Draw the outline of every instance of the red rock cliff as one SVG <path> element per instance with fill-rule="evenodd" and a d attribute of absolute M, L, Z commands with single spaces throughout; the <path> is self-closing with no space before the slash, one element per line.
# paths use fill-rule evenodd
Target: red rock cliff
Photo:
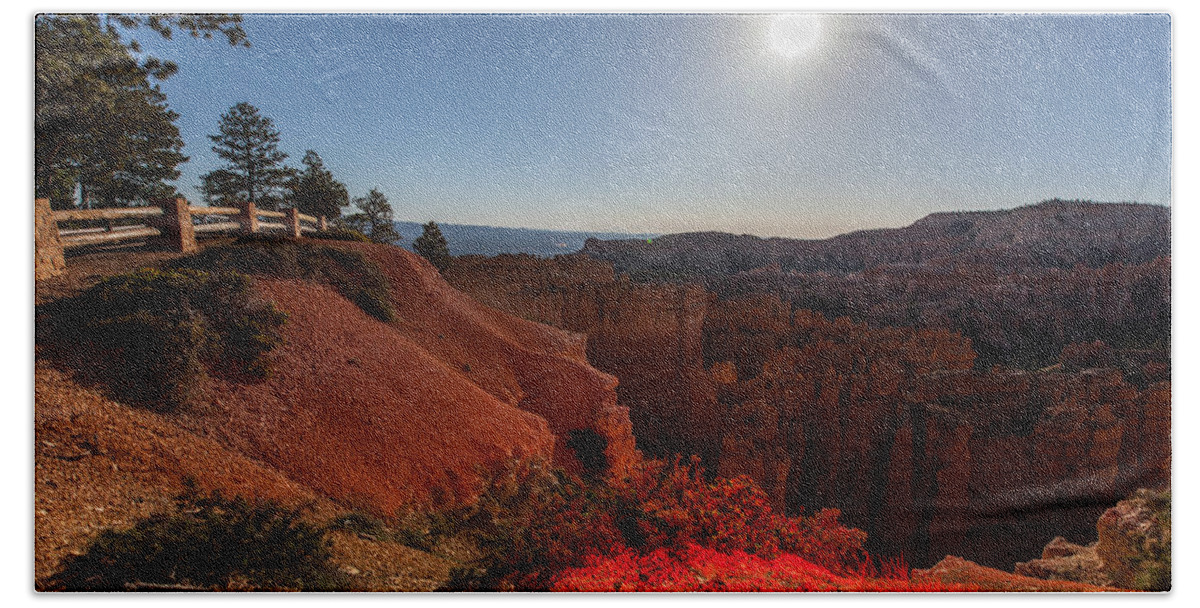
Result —
<path fill-rule="evenodd" d="M 521 255 L 490 258 L 461 258 L 447 276 L 454 285 L 481 301 L 508 312 L 587 335 L 587 360 L 598 369 L 621 378 L 617 391 L 619 403 L 628 408 L 639 447 L 653 455 L 696 454 L 713 464 L 721 443 L 710 438 L 720 435 L 721 415 L 713 386 L 704 367 L 702 332 L 709 297 L 701 287 L 637 284 L 615 278 L 609 265 L 574 256 L 561 256 L 550 261 Z"/>
<path fill-rule="evenodd" d="M 971 341 L 950 330 L 878 327 L 793 308 L 775 296 L 751 295 L 718 302 L 694 287 L 631 283 L 614 279 L 606 266 L 569 257 L 550 260 L 506 257 L 470 260 L 454 270 L 451 280 L 485 302 L 588 334 L 588 356 L 594 365 L 621 378 L 620 398 L 630 409 L 639 443 L 655 452 L 684 451 L 701 454 L 720 476 L 750 475 L 779 508 L 839 507 L 847 523 L 868 531 L 872 552 L 905 556 L 913 565 L 928 565 L 950 553 L 1004 569 L 1034 553 L 1059 533 L 1086 541 L 1098 512 L 1132 489 L 1164 479 L 1169 469 L 1169 384 L 1159 383 L 1141 392 L 1114 369 L 1029 372 L 974 370 L 976 355 Z"/>
<path fill-rule="evenodd" d="M 1058 532 L 1086 539 L 1098 511 L 1133 488 L 1161 479 L 1169 461 L 1169 386 L 1160 383 L 1141 393 L 1113 369 L 1090 369 L 1077 372 L 973 371 L 970 342 L 946 331 L 873 328 L 800 310 L 790 315 L 769 298 L 755 297 L 714 304 L 706 334 L 712 356 L 740 357 L 739 381 L 721 388 L 722 400 L 737 414 L 730 417 L 720 462 L 722 475 L 749 474 L 788 508 L 838 506 L 849 523 L 867 530 L 875 552 L 904 555 L 914 564 L 924 564 L 950 553 L 1003 568 L 1041 547 Z"/>
<path fill-rule="evenodd" d="M 481 305 L 447 285 L 426 261 L 396 247 L 350 244 L 380 265 L 389 280 L 397 319 L 389 324 L 374 319 L 328 287 L 291 280 L 257 280 L 260 292 L 290 314 L 269 380 L 255 384 L 213 382 L 208 395 L 209 407 L 200 409 L 194 425 L 213 431 L 227 443 L 325 495 L 387 515 L 410 503 L 468 500 L 476 488 L 480 471 L 508 459 L 543 455 L 572 470 L 582 467 L 568 441 L 574 432 L 587 431 L 603 437 L 607 468 L 620 470 L 636 457 L 627 412 L 616 404 L 616 379 L 586 365 L 583 337 L 519 319 Z"/>

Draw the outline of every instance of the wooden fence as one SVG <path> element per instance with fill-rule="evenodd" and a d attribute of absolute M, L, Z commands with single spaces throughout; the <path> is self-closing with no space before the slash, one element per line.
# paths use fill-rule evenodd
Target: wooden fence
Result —
<path fill-rule="evenodd" d="M 306 215 L 293 208 L 283 212 L 258 209 L 254 203 L 242 203 L 228 207 L 199 207 L 190 205 L 184 198 L 177 198 L 149 207 L 53 211 L 48 199 L 35 199 L 35 279 L 50 278 L 66 270 L 64 250 L 96 245 L 139 240 L 147 240 L 160 246 L 184 253 L 192 253 L 198 250 L 197 238 L 223 235 L 270 232 L 298 237 L 306 233 L 328 230 L 327 218 Z M 59 228 L 61 222 L 100 224 L 86 227 Z"/>

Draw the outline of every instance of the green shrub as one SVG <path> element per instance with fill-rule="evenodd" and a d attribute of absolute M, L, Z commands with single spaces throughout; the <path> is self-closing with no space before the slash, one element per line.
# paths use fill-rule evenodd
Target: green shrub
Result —
<path fill-rule="evenodd" d="M 397 515 L 395 528 L 391 535 L 391 539 L 404 545 L 416 549 L 428 552 L 433 551 L 442 540 L 456 533 L 458 529 L 453 516 L 446 513 L 410 511 Z"/>
<path fill-rule="evenodd" d="M 289 510 L 270 502 L 254 503 L 238 497 L 228 501 L 218 492 L 208 496 L 189 495 L 180 498 L 176 514 L 155 515 L 126 530 L 105 530 L 93 541 L 83 555 L 69 557 L 49 582 L 50 589 L 73 591 L 118 591 L 160 585 L 217 590 L 329 590 L 348 589 L 348 581 L 330 562 L 329 544 L 324 530 L 299 521 L 299 511 Z"/>
<path fill-rule="evenodd" d="M 1133 588 L 1145 591 L 1169 591 L 1171 587 L 1172 568 L 1171 563 L 1172 552 L 1171 537 L 1171 490 L 1159 492 L 1148 490 L 1141 490 L 1133 496 L 1144 500 L 1147 507 L 1151 512 L 1154 525 L 1149 529 L 1141 540 L 1141 551 L 1133 561 Z"/>
<path fill-rule="evenodd" d="M 187 403 L 206 370 L 229 377 L 246 379 L 263 378 L 270 370 L 266 354 L 281 342 L 280 328 L 287 316 L 269 303 L 254 301 L 248 277 L 232 272 L 209 273 L 192 270 L 159 270 L 146 268 L 133 273 L 109 277 L 78 296 L 48 305 L 40 312 L 51 321 L 47 332 L 51 352 L 73 360 L 86 374 L 108 385 L 117 399 L 161 411 L 171 411 Z"/>
<path fill-rule="evenodd" d="M 548 590 L 552 576 L 563 569 L 581 564 L 586 555 L 616 547 L 620 535 L 600 510 L 607 505 L 578 480 L 552 470 L 541 460 L 509 462 L 487 480 L 477 502 L 450 514 L 459 524 L 466 537 L 476 548 L 479 557 L 462 567 L 454 568 L 442 589 L 447 591 Z"/>
<path fill-rule="evenodd" d="M 408 510 L 399 513 L 387 522 L 370 514 L 359 511 L 354 511 L 340 516 L 331 521 L 328 527 L 332 530 L 341 530 L 360 535 L 376 540 L 399 543 L 412 548 L 428 552 L 433 551 L 441 540 L 455 534 L 458 530 L 453 513 L 428 512 Z"/>
<path fill-rule="evenodd" d="M 329 525 L 330 529 L 337 530 L 342 530 L 357 534 L 364 534 L 378 537 L 384 533 L 385 529 L 382 520 L 369 514 L 358 511 L 356 511 L 337 517 Z"/>
<path fill-rule="evenodd" d="M 358 252 L 267 235 L 247 235 L 228 245 L 208 247 L 199 254 L 175 261 L 172 267 L 211 271 L 235 271 L 243 274 L 314 281 L 329 285 L 369 314 L 385 322 L 393 319 L 395 313 L 391 304 L 389 283 L 381 270 Z"/>
<path fill-rule="evenodd" d="M 439 272 L 445 272 L 454 261 L 450 254 L 447 242 L 436 222 L 431 221 L 423 226 L 423 234 L 413 241 L 413 250 L 426 259 L 437 268 Z"/>
<path fill-rule="evenodd" d="M 371 239 L 361 232 L 347 227 L 333 227 L 325 231 L 321 231 L 307 235 L 311 238 L 330 240 L 361 242 L 372 242 Z"/>

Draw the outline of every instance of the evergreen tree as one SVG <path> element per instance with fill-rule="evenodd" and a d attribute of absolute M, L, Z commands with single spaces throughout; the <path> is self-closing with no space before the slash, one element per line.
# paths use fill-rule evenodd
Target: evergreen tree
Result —
<path fill-rule="evenodd" d="M 202 177 L 201 189 L 207 201 L 219 204 L 238 202 L 252 202 L 263 209 L 277 209 L 283 199 L 283 193 L 295 171 L 282 164 L 288 155 L 278 149 L 280 135 L 271 119 L 260 115 L 259 110 L 249 103 L 243 102 L 234 106 L 220 118 L 219 134 L 208 136 L 216 145 L 211 149 L 227 162 L 226 167 L 212 171 Z"/>
<path fill-rule="evenodd" d="M 175 168 L 188 160 L 182 153 L 183 142 L 174 122 L 179 115 L 167 108 L 164 95 L 157 89 L 144 82 L 125 90 L 118 98 L 114 118 L 94 141 L 100 154 L 87 155 L 80 172 L 81 199 L 93 201 L 93 206 L 124 206 L 135 202 L 176 197 L 178 193 L 174 187 L 166 182 L 177 179 L 181 173 Z"/>
<path fill-rule="evenodd" d="M 444 272 L 450 265 L 452 261 L 448 248 L 447 242 L 436 222 L 431 221 L 423 226 L 423 234 L 413 241 L 413 247 L 414 251 L 432 263 L 439 271 Z"/>
<path fill-rule="evenodd" d="M 289 185 L 292 203 L 303 213 L 320 217 L 335 218 L 340 216 L 342 207 L 349 205 L 349 197 L 345 185 L 335 180 L 331 172 L 326 169 L 320 156 L 314 150 L 307 150 L 302 162 L 305 168 L 292 179 Z"/>
<path fill-rule="evenodd" d="M 174 122 L 178 115 L 167 108 L 165 95 L 150 80 L 166 78 L 177 69 L 173 64 L 150 58 L 139 64 L 113 27 L 103 28 L 98 15 L 42 16 L 35 21 L 35 195 L 49 198 L 57 208 L 73 206 L 77 190 L 81 204 L 111 206 L 175 195 L 175 188 L 165 183 L 178 177 L 177 166 L 188 159 L 182 154 L 183 141 Z"/>
<path fill-rule="evenodd" d="M 181 153 L 183 143 L 174 122 L 178 116 L 167 108 L 165 97 L 150 81 L 168 78 L 178 69 L 174 63 L 147 56 L 137 59 L 142 52 L 137 40 L 122 41 L 122 31 L 145 26 L 168 40 L 177 29 L 194 37 L 212 38 L 214 33 L 221 33 L 233 46 L 249 46 L 239 15 L 219 14 L 137 14 L 39 15 L 35 21 L 35 196 L 50 198 L 57 209 L 75 205 L 77 190 L 81 204 L 118 205 L 176 194 L 174 188 L 164 182 L 177 178 L 176 167 L 187 160 Z"/>
<path fill-rule="evenodd" d="M 399 240 L 400 236 L 394 226 L 392 216 L 392 209 L 385 196 L 377 189 L 373 189 L 364 197 L 356 197 L 353 202 L 360 212 L 346 217 L 344 222 L 347 226 L 364 234 L 374 242 L 391 244 Z"/>

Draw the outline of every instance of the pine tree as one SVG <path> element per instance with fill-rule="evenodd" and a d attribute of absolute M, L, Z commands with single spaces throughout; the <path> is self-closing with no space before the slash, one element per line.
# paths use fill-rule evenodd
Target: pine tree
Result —
<path fill-rule="evenodd" d="M 177 196 L 176 188 L 165 182 L 177 179 L 181 173 L 175 168 L 188 159 L 182 153 L 183 141 L 174 122 L 179 115 L 167 108 L 164 95 L 156 87 L 143 82 L 126 90 L 118 97 L 114 116 L 108 127 L 94 139 L 99 155 L 89 155 L 80 172 L 80 181 L 85 197 L 92 199 L 94 206 L 110 207 Z"/>
<path fill-rule="evenodd" d="M 211 149 L 228 163 L 226 167 L 212 171 L 202 177 L 201 189 L 207 201 L 215 203 L 252 202 L 264 209 L 277 209 L 282 201 L 284 191 L 295 172 L 282 164 L 288 155 L 278 149 L 280 135 L 271 119 L 260 115 L 259 110 L 249 103 L 241 102 L 220 117 L 219 134 L 208 136 L 216 145 Z"/>
<path fill-rule="evenodd" d="M 98 16 L 44 16 L 35 21 L 35 189 L 37 196 L 50 198 L 57 208 L 73 206 L 77 189 L 82 203 L 101 206 L 121 205 L 175 195 L 175 188 L 165 183 L 178 177 L 177 166 L 188 159 L 182 153 L 183 142 L 174 121 L 179 117 L 166 106 L 166 97 L 150 78 L 164 79 L 174 72 L 175 65 L 151 59 L 139 64 L 113 29 L 102 29 Z"/>
<path fill-rule="evenodd" d="M 392 209 L 385 196 L 376 189 L 372 189 L 366 197 L 356 197 L 353 202 L 360 212 L 346 217 L 344 222 L 347 226 L 364 234 L 374 242 L 391 244 L 399 240 L 400 236 L 394 226 L 392 216 Z"/>
<path fill-rule="evenodd" d="M 289 185 L 292 203 L 303 213 L 320 217 L 335 218 L 341 216 L 341 208 L 350 204 L 348 193 L 345 185 L 335 180 L 331 172 L 326 169 L 320 156 L 314 150 L 307 150 L 302 162 L 305 168 L 292 179 Z"/>
<path fill-rule="evenodd" d="M 431 221 L 424 225 L 422 235 L 413 241 L 413 247 L 414 251 L 432 263 L 440 272 L 444 272 L 453 262 L 449 252 L 447 242 L 436 222 Z"/>

